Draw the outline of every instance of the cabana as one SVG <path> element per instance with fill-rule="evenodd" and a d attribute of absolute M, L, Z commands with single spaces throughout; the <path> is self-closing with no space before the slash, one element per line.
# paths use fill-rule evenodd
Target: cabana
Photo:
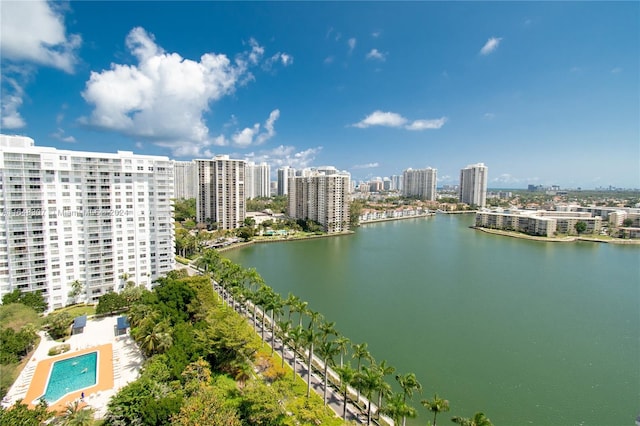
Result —
<path fill-rule="evenodd" d="M 75 317 L 72 329 L 72 335 L 81 333 L 83 332 L 85 327 L 86 327 L 87 317 L 86 315 Z"/>
<path fill-rule="evenodd" d="M 117 322 L 116 335 L 119 336 L 123 334 L 126 334 L 128 328 L 130 327 L 127 317 L 123 316 L 121 316 L 117 318 Z"/>

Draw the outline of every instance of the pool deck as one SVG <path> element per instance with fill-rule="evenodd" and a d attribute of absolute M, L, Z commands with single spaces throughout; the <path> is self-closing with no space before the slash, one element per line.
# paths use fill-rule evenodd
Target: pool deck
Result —
<path fill-rule="evenodd" d="M 64 342 L 71 346 L 70 352 L 50 357 L 48 353 L 51 348 L 63 343 L 51 340 L 45 333 L 40 333 L 41 341 L 34 354 L 10 389 L 2 403 L 6 407 L 11 406 L 19 399 L 32 407 L 45 392 L 50 370 L 54 362 L 92 352 L 98 351 L 98 368 L 96 385 L 67 394 L 59 400 L 49 406 L 51 411 L 64 411 L 68 403 L 79 400 L 83 391 L 85 395 L 84 402 L 96 410 L 95 417 L 102 418 L 106 412 L 108 401 L 124 386 L 138 377 L 143 358 L 134 341 L 129 335 L 116 336 L 116 316 L 90 319 L 83 332 L 72 336 Z"/>

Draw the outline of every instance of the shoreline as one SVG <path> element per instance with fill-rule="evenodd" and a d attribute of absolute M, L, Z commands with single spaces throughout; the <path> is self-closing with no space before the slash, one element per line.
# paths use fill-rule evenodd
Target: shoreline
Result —
<path fill-rule="evenodd" d="M 230 246 L 221 249 L 217 249 L 218 253 L 223 253 L 231 250 L 238 249 L 254 244 L 276 243 L 283 242 L 290 242 L 303 241 L 320 238 L 329 238 L 343 236 L 353 235 L 356 231 L 347 231 L 343 232 L 335 233 L 316 235 L 311 235 L 302 237 L 284 238 L 273 239 L 265 240 L 253 240 L 245 242 L 234 244 Z"/>
<path fill-rule="evenodd" d="M 486 228 L 474 226 L 470 226 L 470 228 L 483 232 L 491 234 L 534 241 L 560 243 L 585 241 L 583 242 L 605 243 L 623 245 L 640 245 L 640 240 L 631 240 L 617 239 L 607 240 L 594 238 L 575 236 L 569 236 L 560 238 L 554 237 L 546 237 L 530 235 L 517 232 Z"/>
<path fill-rule="evenodd" d="M 366 224 L 383 222 L 409 219 L 424 218 L 434 216 L 435 216 L 435 213 L 426 213 L 428 214 L 423 214 L 411 216 L 401 217 L 389 218 L 379 219 L 375 219 L 362 222 L 359 223 L 359 225 L 366 225 Z"/>

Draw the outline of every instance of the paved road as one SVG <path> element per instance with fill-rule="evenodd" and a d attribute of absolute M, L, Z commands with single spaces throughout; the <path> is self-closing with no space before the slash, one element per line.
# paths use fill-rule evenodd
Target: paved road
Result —
<path fill-rule="evenodd" d="M 362 410 L 350 400 L 347 406 L 347 421 L 352 421 L 361 424 L 367 424 L 367 414 L 366 409 L 368 402 L 362 395 L 359 399 Z M 319 367 L 319 372 L 311 370 L 311 387 L 322 399 L 324 395 L 324 383 L 323 374 L 324 364 L 321 359 L 314 355 L 312 363 Z M 341 392 L 330 384 L 327 390 L 327 403 L 338 416 L 342 419 L 344 406 L 344 399 Z M 236 310 L 240 309 L 240 313 L 244 315 L 253 326 L 261 337 L 263 333 L 261 322 L 263 312 L 258 308 L 256 316 L 256 324 L 253 323 L 253 312 L 237 304 Z M 296 372 L 307 384 L 308 368 L 308 351 L 304 350 L 304 359 L 300 355 L 296 355 Z M 270 318 L 265 314 L 265 325 L 264 336 L 265 344 L 271 346 L 272 338 L 270 327 Z M 212 280 L 214 290 L 225 300 L 233 304 L 231 295 Z M 285 345 L 285 361 L 293 368 L 293 350 Z M 276 337 L 274 341 L 273 349 L 282 355 L 282 342 Z M 191 266 L 185 267 L 190 275 L 200 275 L 199 271 Z M 377 408 L 373 403 L 372 408 L 372 424 L 378 424 L 373 418 Z M 329 368 L 328 373 L 330 377 L 338 378 L 338 374 Z M 393 425 L 393 421 L 385 417 L 385 424 Z M 352 394 L 357 391 L 353 390 Z"/>

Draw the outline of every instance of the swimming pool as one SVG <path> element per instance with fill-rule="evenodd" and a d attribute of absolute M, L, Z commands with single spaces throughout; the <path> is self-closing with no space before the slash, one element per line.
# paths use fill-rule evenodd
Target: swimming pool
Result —
<path fill-rule="evenodd" d="M 95 385 L 97 380 L 97 361 L 98 353 L 97 351 L 57 361 L 52 365 L 45 393 L 42 398 L 51 404 L 58 400 L 68 393 L 76 391 Z"/>

